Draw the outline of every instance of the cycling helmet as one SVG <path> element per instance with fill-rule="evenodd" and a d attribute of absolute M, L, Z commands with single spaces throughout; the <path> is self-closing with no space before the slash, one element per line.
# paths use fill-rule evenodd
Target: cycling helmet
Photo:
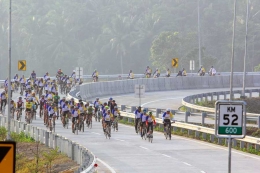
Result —
<path fill-rule="evenodd" d="M 82 99 L 79 99 L 79 102 L 82 102 Z"/>
<path fill-rule="evenodd" d="M 109 109 L 109 106 L 105 106 L 105 109 Z"/>
<path fill-rule="evenodd" d="M 143 112 L 147 112 L 148 111 L 146 107 L 145 109 L 144 107 Z"/>
<path fill-rule="evenodd" d="M 138 106 L 138 109 L 141 109 L 141 106 Z"/>
<path fill-rule="evenodd" d="M 110 100 L 110 101 L 114 99 L 112 97 L 108 99 Z"/>
<path fill-rule="evenodd" d="M 41 97 L 45 97 L 45 95 L 41 95 Z"/>
<path fill-rule="evenodd" d="M 19 99 L 22 99 L 22 97 L 19 97 Z"/>
<path fill-rule="evenodd" d="M 104 102 L 104 105 L 107 105 L 107 102 Z"/>
<path fill-rule="evenodd" d="M 97 100 L 99 100 L 98 96 L 96 99 Z"/>
<path fill-rule="evenodd" d="M 172 110 L 169 108 L 166 109 L 167 113 L 168 112 Z"/>
<path fill-rule="evenodd" d="M 29 98 L 29 101 L 33 101 L 33 98 Z"/>
<path fill-rule="evenodd" d="M 152 114 L 151 110 L 149 113 L 150 117 Z"/>
<path fill-rule="evenodd" d="M 75 108 L 76 109 L 78 109 L 77 105 Z"/>

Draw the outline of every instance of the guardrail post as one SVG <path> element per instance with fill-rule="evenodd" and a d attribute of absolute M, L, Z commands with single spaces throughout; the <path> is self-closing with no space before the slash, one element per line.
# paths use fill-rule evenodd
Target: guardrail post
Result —
<path fill-rule="evenodd" d="M 199 138 L 200 132 L 199 131 L 195 131 L 195 138 Z"/>
<path fill-rule="evenodd" d="M 131 113 L 134 113 L 135 109 L 136 111 L 136 106 L 131 106 Z"/>
<path fill-rule="evenodd" d="M 233 142 L 233 146 L 234 148 L 237 147 L 237 141 L 238 140 L 234 139 L 231 141 Z"/>
<path fill-rule="evenodd" d="M 259 151 L 259 145 L 257 143 L 255 146 L 255 150 L 258 151 Z"/>
<path fill-rule="evenodd" d="M 45 146 L 48 147 L 49 145 L 49 132 L 47 131 L 45 131 Z"/>
<path fill-rule="evenodd" d="M 125 105 L 121 105 L 121 111 L 125 111 L 126 107 Z"/>
<path fill-rule="evenodd" d="M 210 140 L 213 144 L 215 140 L 215 135 L 210 134 Z"/>
<path fill-rule="evenodd" d="M 224 94 L 224 100 L 226 100 L 227 94 L 227 92 L 222 93 Z"/>
<path fill-rule="evenodd" d="M 202 126 L 206 125 L 205 124 L 205 117 L 207 116 L 206 112 L 202 112 L 202 117 L 201 115 L 202 120 L 201 124 L 202 122 Z"/>
<path fill-rule="evenodd" d="M 213 101 L 214 100 L 213 95 L 214 97 L 214 93 L 211 93 L 211 100 L 209 101 Z"/>
<path fill-rule="evenodd" d="M 216 96 L 217 94 L 217 100 L 219 100 L 219 93 L 217 91 Z"/>
<path fill-rule="evenodd" d="M 250 99 L 252 96 L 252 91 L 250 89 L 249 94 Z"/>
<path fill-rule="evenodd" d="M 247 143 L 247 148 L 248 150 L 252 148 L 252 144 L 251 143 Z"/>
<path fill-rule="evenodd" d="M 222 145 L 222 138 L 218 138 L 218 145 Z"/>
<path fill-rule="evenodd" d="M 244 141 L 240 141 L 240 149 L 243 149 L 244 147 Z"/>
<path fill-rule="evenodd" d="M 190 116 L 190 112 L 185 112 L 185 123 L 188 123 L 188 116 Z"/>
<path fill-rule="evenodd" d="M 258 116 L 257 119 L 257 127 L 260 128 L 260 116 Z"/>
<path fill-rule="evenodd" d="M 156 117 L 159 118 L 159 114 L 161 113 L 161 109 L 158 109 L 157 107 L 156 112 Z"/>
<path fill-rule="evenodd" d="M 202 136 L 204 140 L 207 140 L 207 134 L 206 133 L 202 133 Z"/>

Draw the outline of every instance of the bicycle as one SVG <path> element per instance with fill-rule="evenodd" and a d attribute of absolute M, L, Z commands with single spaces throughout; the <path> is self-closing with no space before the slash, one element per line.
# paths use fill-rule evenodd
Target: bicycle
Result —
<path fill-rule="evenodd" d="M 140 134 L 140 130 L 141 124 L 140 118 L 138 121 L 137 128 L 137 134 Z"/>
<path fill-rule="evenodd" d="M 36 104 L 33 104 L 32 109 L 32 119 L 36 120 L 36 112 L 37 108 L 36 110 L 37 106 Z"/>
<path fill-rule="evenodd" d="M 74 120 L 77 122 L 74 124 L 74 134 L 78 135 L 79 125 L 79 124 L 78 120 Z"/>
<path fill-rule="evenodd" d="M 112 124 L 112 128 L 115 130 L 113 131 L 117 130 L 118 132 L 118 118 L 119 120 L 118 116 L 115 116 L 113 121 Z"/>
<path fill-rule="evenodd" d="M 105 134 L 104 132 L 106 139 L 109 138 L 110 140 L 111 134 L 111 125 L 110 127 L 111 122 L 109 122 L 106 126 L 105 130 Z M 106 123 L 106 122 L 105 121 L 105 123 Z"/>
<path fill-rule="evenodd" d="M 171 139 L 171 132 L 170 123 L 173 124 L 171 123 L 175 123 L 175 121 L 171 121 L 173 122 L 166 123 L 165 128 L 164 135 L 167 141 L 168 137 L 169 139 L 170 141 Z"/>
<path fill-rule="evenodd" d="M 67 128 L 68 130 L 69 124 L 69 119 L 68 114 L 66 114 L 64 122 L 64 128 Z"/>
<path fill-rule="evenodd" d="M 84 120 L 83 122 L 84 118 L 83 120 L 84 116 L 84 113 L 82 117 L 82 115 L 80 115 L 79 120 L 79 130 L 83 132 L 84 132 Z"/>
<path fill-rule="evenodd" d="M 13 107 L 10 109 L 11 117 L 13 120 L 14 118 L 14 113 L 15 111 Z"/>
<path fill-rule="evenodd" d="M 53 120 L 52 122 L 52 118 L 54 117 L 50 116 L 49 119 L 48 124 L 49 122 L 49 126 L 48 126 L 50 131 L 53 132 L 51 131 L 55 132 L 55 121 Z M 54 114 L 53 116 L 55 116 Z"/>
<path fill-rule="evenodd" d="M 143 122 L 143 125 L 141 134 L 142 140 L 144 137 L 145 141 L 147 137 L 147 128 L 145 124 L 145 122 Z"/>
<path fill-rule="evenodd" d="M 26 123 L 30 124 L 31 122 L 32 124 L 31 115 L 31 111 L 27 111 L 26 114 L 26 118 L 25 116 Z"/>
<path fill-rule="evenodd" d="M 89 114 L 87 117 L 87 122 L 86 120 L 87 127 L 91 129 L 92 127 L 92 114 Z"/>
<path fill-rule="evenodd" d="M 153 138 L 153 132 L 151 128 L 153 127 L 149 126 L 148 133 L 147 134 L 148 142 L 151 142 L 152 144 Z"/>
<path fill-rule="evenodd" d="M 22 113 L 22 109 L 24 108 L 17 108 L 17 120 L 20 121 L 21 121 Z"/>

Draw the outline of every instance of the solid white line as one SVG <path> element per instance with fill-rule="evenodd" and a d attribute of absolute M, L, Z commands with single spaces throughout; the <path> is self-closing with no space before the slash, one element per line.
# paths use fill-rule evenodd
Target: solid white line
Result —
<path fill-rule="evenodd" d="M 92 132 L 90 132 L 94 134 L 101 135 L 100 133 Z"/>
<path fill-rule="evenodd" d="M 191 164 L 184 162 L 183 162 L 185 165 L 192 166 Z"/>
<path fill-rule="evenodd" d="M 122 142 L 124 142 L 124 140 L 118 139 L 114 139 Z"/>
<path fill-rule="evenodd" d="M 171 158 L 171 156 L 165 154 L 161 154 L 166 157 Z"/>
<path fill-rule="evenodd" d="M 148 148 L 141 146 L 138 147 L 148 150 L 150 150 Z"/>
<path fill-rule="evenodd" d="M 201 171 L 201 173 L 207 173 L 205 171 Z"/>
<path fill-rule="evenodd" d="M 106 163 L 100 159 L 98 158 L 97 157 L 97 161 L 101 162 L 102 164 L 108 168 L 111 172 L 112 173 L 116 173 L 116 171 Z"/>
<path fill-rule="evenodd" d="M 156 102 L 160 101 L 169 100 L 173 100 L 182 98 L 184 97 L 175 97 L 177 98 L 172 98 L 160 99 L 148 102 L 145 103 L 140 106 L 144 106 L 144 105 Z"/>

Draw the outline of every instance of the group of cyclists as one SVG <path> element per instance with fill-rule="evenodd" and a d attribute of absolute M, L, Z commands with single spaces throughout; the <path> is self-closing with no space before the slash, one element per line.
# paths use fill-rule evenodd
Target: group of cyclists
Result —
<path fill-rule="evenodd" d="M 216 70 L 212 65 L 208 73 L 210 77 L 211 76 L 215 76 L 217 72 L 216 71 Z M 198 71 L 198 75 L 200 76 L 204 76 L 206 72 L 205 68 L 201 65 L 200 69 Z"/>

